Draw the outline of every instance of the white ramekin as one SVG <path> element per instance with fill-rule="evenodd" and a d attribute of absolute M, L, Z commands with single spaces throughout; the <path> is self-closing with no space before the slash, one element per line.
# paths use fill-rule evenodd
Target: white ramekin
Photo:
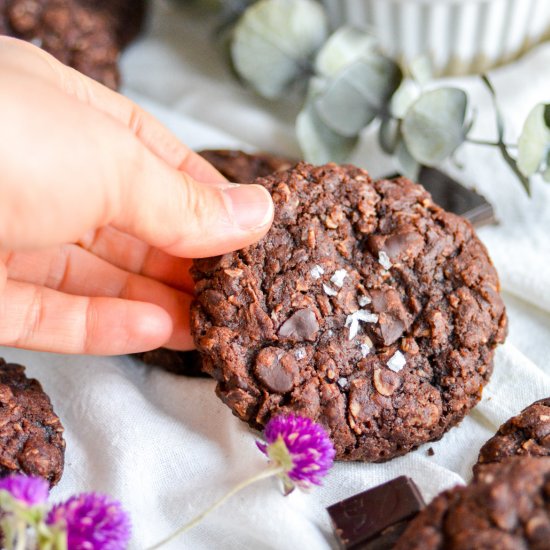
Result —
<path fill-rule="evenodd" d="M 383 50 L 392 57 L 407 63 L 422 55 L 426 55 L 431 59 L 435 74 L 440 75 L 479 73 L 497 65 L 511 61 L 533 45 L 550 36 L 550 0 L 323 0 L 335 25 L 348 24 L 371 28 L 378 37 Z"/>

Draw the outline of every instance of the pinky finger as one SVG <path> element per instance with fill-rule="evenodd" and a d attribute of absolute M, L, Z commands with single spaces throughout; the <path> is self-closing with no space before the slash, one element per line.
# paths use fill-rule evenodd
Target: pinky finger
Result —
<path fill-rule="evenodd" d="M 148 350 L 161 346 L 170 338 L 172 331 L 172 319 L 162 308 L 153 304 L 113 298 L 73 296 L 35 285 L 8 280 L 0 299 L 0 345 L 52 352 L 77 354 L 116 355 Z"/>

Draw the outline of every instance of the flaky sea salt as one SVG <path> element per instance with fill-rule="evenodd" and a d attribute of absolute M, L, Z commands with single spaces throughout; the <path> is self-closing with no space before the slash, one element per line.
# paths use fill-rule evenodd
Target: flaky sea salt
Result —
<path fill-rule="evenodd" d="M 365 343 L 361 343 L 360 346 L 362 357 L 366 357 L 370 352 L 371 348 L 371 346 Z"/>
<path fill-rule="evenodd" d="M 299 348 L 301 349 L 296 350 L 294 355 L 297 360 L 300 360 L 306 357 L 306 352 L 303 348 Z"/>
<path fill-rule="evenodd" d="M 338 384 L 341 388 L 345 388 L 346 387 L 348 383 L 348 379 L 344 377 L 341 377 L 337 382 Z"/>
<path fill-rule="evenodd" d="M 406 359 L 404 355 L 400 351 L 396 351 L 392 357 L 388 360 L 387 365 L 393 372 L 397 372 L 401 371 L 406 364 Z"/>
<path fill-rule="evenodd" d="M 323 268 L 322 267 L 318 265 L 314 265 L 310 272 L 311 276 L 315 279 L 319 279 L 325 272 Z"/>
<path fill-rule="evenodd" d="M 325 293 L 329 296 L 335 296 L 339 293 L 338 292 L 327 285 L 325 284 L 322 285 L 322 286 Z"/>
<path fill-rule="evenodd" d="M 359 322 L 372 323 L 378 322 L 378 315 L 372 313 L 365 310 L 359 310 L 347 316 L 345 323 L 345 327 L 349 327 L 349 334 L 348 339 L 353 340 L 358 333 L 359 329 Z"/>
<path fill-rule="evenodd" d="M 358 298 L 358 303 L 360 307 L 365 307 L 365 306 L 370 304 L 371 303 L 371 299 L 367 296 L 363 295 Z"/>
<path fill-rule="evenodd" d="M 389 270 L 392 266 L 392 264 L 389 257 L 386 252 L 382 251 L 380 251 L 378 256 L 378 260 L 384 269 Z"/>
<path fill-rule="evenodd" d="M 336 271 L 333 275 L 330 280 L 333 284 L 340 288 L 343 286 L 344 280 L 348 274 L 346 270 L 345 269 L 341 269 Z"/>

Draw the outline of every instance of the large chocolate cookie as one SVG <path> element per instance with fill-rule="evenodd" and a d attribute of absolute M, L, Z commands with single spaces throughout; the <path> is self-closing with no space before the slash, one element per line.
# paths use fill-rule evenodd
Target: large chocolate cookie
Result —
<path fill-rule="evenodd" d="M 143 0 L 0 0 L 0 34 L 6 34 L 32 42 L 46 50 L 62 62 L 99 81 L 112 88 L 116 88 L 119 82 L 118 59 L 121 50 L 139 31 L 144 16 L 145 4 Z"/>
<path fill-rule="evenodd" d="M 550 456 L 550 397 L 536 402 L 525 409 L 518 415 L 510 419 L 500 427 L 497 433 L 481 448 L 478 459 L 478 463 L 474 466 L 474 474 L 478 472 L 480 468 L 488 464 L 501 461 L 507 458 L 515 456 Z"/>
<path fill-rule="evenodd" d="M 506 318 L 496 273 L 485 250 L 468 222 L 435 206 L 425 189 L 403 178 L 373 182 L 366 172 L 355 167 L 330 165 L 315 167 L 303 163 L 290 170 L 255 180 L 271 192 L 275 205 L 275 221 L 268 235 L 256 245 L 219 257 L 195 261 L 193 269 L 197 298 L 192 309 L 192 327 L 197 347 L 203 357 L 203 369 L 218 381 L 217 393 L 239 418 L 258 428 L 276 414 L 292 412 L 311 417 L 326 427 L 334 442 L 339 460 L 383 461 L 405 453 L 427 441 L 438 439 L 477 403 L 491 372 L 494 347 L 506 337 Z"/>
<path fill-rule="evenodd" d="M 42 477 L 54 485 L 58 482 L 63 472 L 65 443 L 63 436 L 63 428 L 59 419 L 53 410 L 50 400 L 37 380 L 27 378 L 21 365 L 7 364 L 0 357 L 0 478 L 18 472 Z"/>
<path fill-rule="evenodd" d="M 538 458 L 525 457 L 508 459 L 500 463 L 488 465 L 471 485 L 450 490 L 441 494 L 412 521 L 395 546 L 394 550 L 550 550 L 550 458 Z"/>

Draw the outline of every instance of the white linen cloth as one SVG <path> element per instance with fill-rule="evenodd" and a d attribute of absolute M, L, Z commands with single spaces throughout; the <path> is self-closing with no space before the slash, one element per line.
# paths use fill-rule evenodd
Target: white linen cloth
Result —
<path fill-rule="evenodd" d="M 337 463 L 322 486 L 308 493 L 296 491 L 285 499 L 274 480 L 263 481 L 239 494 L 201 524 L 166 548 L 202 549 L 327 549 L 335 546 L 325 506 L 404 473 L 415 479 L 427 501 L 443 489 L 468 481 L 480 447 L 504 421 L 535 400 L 550 395 L 550 185 L 536 181 L 529 200 L 495 150 L 469 144 L 458 155 L 463 171 L 449 164 L 448 169 L 462 181 L 479 189 L 494 205 L 501 224 L 479 230 L 499 272 L 510 321 L 510 337 L 496 352 L 494 373 L 481 402 L 461 424 L 438 441 L 386 464 Z M 214 381 L 179 377 L 140 364 L 130 357 L 64 356 L 3 348 L 0 357 L 27 365 L 28 374 L 40 380 L 64 423 L 67 445 L 65 474 L 51 495 L 54 502 L 81 491 L 102 491 L 119 498 L 132 516 L 133 527 L 132 549 L 142 549 L 162 538 L 208 506 L 238 482 L 265 467 L 265 460 L 254 445 L 255 435 L 214 396 Z M 122 56 L 123 92 L 155 114 L 193 148 L 237 147 L 254 148 L 298 156 L 292 123 L 297 107 L 290 102 L 274 108 L 235 83 L 204 26 L 178 12 L 172 5 L 157 2 L 147 33 Z M 528 112 L 536 102 L 550 100 L 550 43 L 532 52 L 515 64 L 491 73 L 509 128 L 509 139 L 514 141 Z M 476 137 L 492 139 L 496 131 L 489 97 L 477 78 L 464 78 L 453 81 L 469 91 L 477 112 Z M 370 169 L 374 176 L 390 170 L 390 161 L 378 151 L 368 133 L 353 161 Z M 426 454 L 430 446 L 436 454 Z"/>

